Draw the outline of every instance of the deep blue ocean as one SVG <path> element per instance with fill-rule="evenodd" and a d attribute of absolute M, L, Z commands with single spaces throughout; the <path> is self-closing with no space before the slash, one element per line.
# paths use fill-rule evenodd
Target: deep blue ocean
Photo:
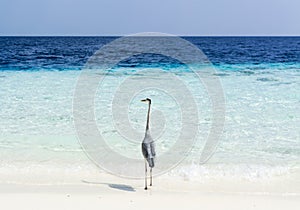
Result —
<path fill-rule="evenodd" d="M 66 70 L 70 69 L 75 70 L 80 70 L 91 56 L 102 46 L 119 37 L 0 37 L 0 70 Z M 254 69 L 259 65 L 274 64 L 286 64 L 285 68 L 292 66 L 300 63 L 300 37 L 182 37 L 189 41 L 203 51 L 214 65 L 223 69 L 235 69 L 233 65 L 246 64 Z M 139 60 L 126 60 L 131 66 L 136 66 L 150 62 L 163 62 L 158 59 Z"/>

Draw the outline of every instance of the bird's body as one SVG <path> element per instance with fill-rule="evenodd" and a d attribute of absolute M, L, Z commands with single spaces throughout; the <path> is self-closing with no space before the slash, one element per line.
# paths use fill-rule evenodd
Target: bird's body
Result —
<path fill-rule="evenodd" d="M 147 130 L 143 141 L 142 144 L 142 152 L 144 157 L 147 161 L 150 168 L 153 168 L 155 164 L 154 161 L 155 155 L 155 147 L 154 142 L 150 134 L 150 132 L 151 131 Z"/>
<path fill-rule="evenodd" d="M 142 153 L 145 159 L 145 190 L 147 190 L 147 162 L 150 168 L 150 186 L 152 186 L 152 169 L 155 165 L 155 158 L 156 154 L 155 151 L 155 147 L 154 142 L 150 134 L 149 124 L 150 118 L 151 99 L 147 98 L 147 99 L 142 100 L 142 102 L 148 102 L 148 107 L 147 122 L 146 127 L 145 136 L 142 142 Z"/>

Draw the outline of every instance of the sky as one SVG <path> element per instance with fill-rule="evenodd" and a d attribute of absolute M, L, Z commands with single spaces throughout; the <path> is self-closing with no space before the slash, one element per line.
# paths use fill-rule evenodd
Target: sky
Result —
<path fill-rule="evenodd" d="M 272 35 L 300 35 L 300 0 L 146 0 L 30 0 L 0 0 L 0 35 L 127 35 L 142 32 L 159 32 L 177 35 L 221 36 Z"/>

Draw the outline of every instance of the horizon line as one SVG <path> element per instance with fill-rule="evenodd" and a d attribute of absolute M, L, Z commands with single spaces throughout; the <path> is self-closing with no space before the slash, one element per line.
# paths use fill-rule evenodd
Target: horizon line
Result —
<path fill-rule="evenodd" d="M 128 36 L 136 34 L 137 33 L 132 33 L 130 34 L 0 34 L 0 37 L 119 37 Z M 300 34 L 170 34 L 166 33 L 166 35 L 171 35 L 181 37 L 299 37 L 300 35 Z"/>

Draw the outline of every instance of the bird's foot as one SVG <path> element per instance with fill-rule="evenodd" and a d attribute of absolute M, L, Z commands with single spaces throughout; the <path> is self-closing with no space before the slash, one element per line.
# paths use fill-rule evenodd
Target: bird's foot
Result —
<path fill-rule="evenodd" d="M 144 190 L 147 190 L 149 188 L 145 187 Z"/>

